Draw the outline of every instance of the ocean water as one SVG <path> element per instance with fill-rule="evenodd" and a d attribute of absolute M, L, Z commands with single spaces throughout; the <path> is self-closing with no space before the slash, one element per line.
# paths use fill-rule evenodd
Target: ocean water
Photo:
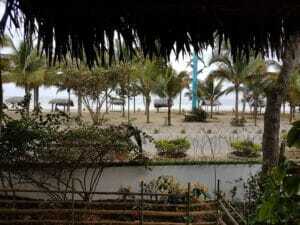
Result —
<path fill-rule="evenodd" d="M 40 86 L 39 98 L 40 104 L 43 109 L 50 110 L 51 106 L 49 103 L 50 100 L 56 98 L 68 98 L 68 94 L 67 91 L 62 91 L 58 92 L 58 88 L 53 86 L 54 87 L 50 87 Z M 8 83 L 3 85 L 4 91 L 4 100 L 10 97 L 20 96 L 24 96 L 25 92 L 23 88 L 19 87 L 12 83 Z M 220 98 L 220 102 L 223 104 L 218 108 L 222 111 L 232 111 L 234 108 L 234 99 L 235 99 L 233 94 L 228 94 L 230 95 L 225 95 Z M 185 97 L 184 94 L 188 90 L 184 90 L 182 96 L 182 108 L 185 110 L 191 110 L 192 101 L 189 97 Z M 143 98 L 141 95 L 136 97 L 136 110 L 144 110 L 145 108 Z M 76 111 L 77 107 L 77 96 L 71 92 L 71 99 L 74 103 L 74 107 L 71 108 L 71 111 Z M 174 100 L 174 104 L 173 109 L 178 110 L 179 106 L 179 95 Z M 153 95 L 151 104 L 150 109 L 153 110 L 155 109 L 153 103 L 155 98 L 156 99 L 160 97 Z M 133 102 L 131 99 L 130 104 L 130 109 L 133 110 Z M 117 110 L 119 106 L 114 106 L 114 109 Z M 247 104 L 246 110 L 249 111 L 249 107 Z M 240 110 L 242 107 L 241 101 L 240 104 Z M 126 110 L 127 108 L 127 101 L 126 103 Z M 31 104 L 31 108 L 32 106 L 34 104 Z M 33 97 L 33 92 L 32 95 Z"/>

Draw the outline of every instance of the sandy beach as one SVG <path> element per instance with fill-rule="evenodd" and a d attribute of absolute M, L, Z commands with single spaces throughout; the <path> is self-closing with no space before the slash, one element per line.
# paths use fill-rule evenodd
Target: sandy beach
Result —
<path fill-rule="evenodd" d="M 150 123 L 146 124 L 146 117 L 144 111 L 134 112 L 130 112 L 130 119 L 131 123 L 154 138 L 154 140 L 165 139 L 169 139 L 181 137 L 185 137 L 191 142 L 191 148 L 188 150 L 186 158 L 187 160 L 228 159 L 228 153 L 232 150 L 230 143 L 235 140 L 251 140 L 257 143 L 262 143 L 263 125 L 263 115 L 260 115 L 257 122 L 257 126 L 255 126 L 251 115 L 246 115 L 247 122 L 244 127 L 235 127 L 230 124 L 230 121 L 233 117 L 232 112 L 222 112 L 215 114 L 213 118 L 204 123 L 184 122 L 184 111 L 181 115 L 177 111 L 172 112 L 172 126 L 166 126 L 167 112 L 162 110 L 158 113 L 155 111 L 151 111 L 150 116 Z M 106 125 L 112 124 L 115 125 L 128 122 L 127 112 L 125 113 L 125 117 L 122 117 L 122 112 L 110 112 L 104 116 Z M 154 144 L 144 140 L 143 147 L 149 158 L 158 158 Z M 281 133 L 287 131 L 290 127 L 287 114 L 282 116 L 281 129 Z M 82 120 L 85 122 L 91 123 L 90 114 L 85 110 L 82 115 Z M 77 117 L 77 112 L 71 112 L 71 117 Z M 9 111 L 8 115 L 13 115 L 16 113 Z"/>

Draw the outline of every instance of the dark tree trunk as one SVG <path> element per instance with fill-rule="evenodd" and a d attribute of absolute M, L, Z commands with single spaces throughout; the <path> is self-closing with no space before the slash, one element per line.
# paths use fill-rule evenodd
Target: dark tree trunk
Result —
<path fill-rule="evenodd" d="M 70 100 L 71 102 L 70 91 L 72 90 L 69 89 L 67 90 L 68 94 L 68 98 L 67 111 L 69 115 L 70 113 Z"/>
<path fill-rule="evenodd" d="M 289 76 L 292 70 L 296 64 L 299 60 L 300 52 L 300 47 L 299 36 L 291 38 L 286 47 L 282 58 L 283 64 L 281 72 L 278 77 L 277 85 L 266 93 L 267 101 L 266 108 L 264 116 L 264 129 L 262 146 L 263 156 L 263 172 L 265 173 L 269 171 L 273 166 L 277 165 L 278 156 L 279 152 L 279 139 L 280 121 L 281 105 L 283 98 L 286 94 L 288 84 Z"/>
<path fill-rule="evenodd" d="M 213 102 L 211 102 L 210 107 L 210 117 L 212 120 L 213 116 Z"/>
<path fill-rule="evenodd" d="M 4 105 L 3 98 L 3 85 L 2 76 L 2 72 L 0 69 L 0 132 L 1 130 L 1 126 L 3 119 L 3 113 L 4 115 L 3 110 L 4 107 L 3 103 Z"/>
<path fill-rule="evenodd" d="M 235 85 L 235 118 L 238 123 L 239 115 L 239 89 L 238 85 Z"/>
<path fill-rule="evenodd" d="M 296 106 L 294 104 L 293 109 L 292 116 L 294 117 L 292 117 L 294 121 L 295 118 Z"/>
<path fill-rule="evenodd" d="M 257 126 L 257 121 L 258 111 L 258 107 L 256 102 L 256 105 L 254 107 L 254 125 Z"/>
<path fill-rule="evenodd" d="M 24 102 L 25 100 L 24 104 L 26 115 L 29 116 L 30 101 L 31 99 L 30 89 L 26 83 L 25 88 L 25 93 Z"/>
<path fill-rule="evenodd" d="M 290 105 L 290 108 L 289 119 L 290 124 L 293 120 L 293 107 L 294 106 Z"/>
<path fill-rule="evenodd" d="M 171 105 L 172 107 L 171 102 L 172 101 L 169 97 L 168 99 L 168 126 L 171 126 Z"/>
<path fill-rule="evenodd" d="M 127 115 L 128 125 L 130 122 L 130 97 L 129 94 L 127 100 L 128 104 L 127 108 L 128 114 Z"/>
<path fill-rule="evenodd" d="M 146 97 L 145 102 L 146 100 L 145 104 L 146 102 L 145 107 L 146 105 L 145 109 L 146 117 L 146 122 L 149 123 L 150 123 L 150 105 L 151 99 L 148 97 Z"/>
<path fill-rule="evenodd" d="M 109 110 L 108 105 L 108 91 L 106 88 L 105 93 L 105 102 L 106 106 L 105 104 L 106 108 L 106 112 L 107 114 Z"/>
<path fill-rule="evenodd" d="M 82 115 L 82 95 L 79 91 L 78 94 L 78 113 L 77 111 L 78 115 L 78 117 L 79 119 Z"/>
<path fill-rule="evenodd" d="M 124 95 L 122 98 L 124 101 L 122 107 L 122 117 L 125 117 L 125 100 L 126 102 L 125 97 Z"/>
<path fill-rule="evenodd" d="M 245 98 L 243 102 L 242 115 L 242 119 L 245 119 L 245 114 L 246 106 L 246 102 Z"/>
<path fill-rule="evenodd" d="M 35 112 L 39 111 L 39 87 L 35 87 L 34 90 L 34 111 L 37 111 Z"/>

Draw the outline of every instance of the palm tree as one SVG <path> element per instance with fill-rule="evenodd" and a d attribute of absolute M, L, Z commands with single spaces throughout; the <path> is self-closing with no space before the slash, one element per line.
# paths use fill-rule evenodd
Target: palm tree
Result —
<path fill-rule="evenodd" d="M 232 56 L 226 51 L 222 53 L 218 55 L 214 55 L 210 61 L 210 65 L 214 64 L 218 64 L 218 69 L 211 72 L 210 76 L 221 78 L 225 79 L 233 84 L 233 86 L 227 88 L 226 93 L 235 92 L 235 120 L 238 121 L 239 119 L 239 92 L 242 91 L 242 85 L 246 78 L 253 69 L 254 63 L 251 62 L 252 61 L 260 60 L 260 58 L 255 59 L 251 58 L 250 63 L 246 57 L 238 56 L 234 62 Z"/>
<path fill-rule="evenodd" d="M 256 127 L 257 123 L 257 111 L 258 107 L 263 100 L 265 96 L 265 92 L 267 88 L 269 88 L 272 83 L 273 75 L 267 73 L 267 69 L 266 62 L 259 57 L 255 58 L 251 58 L 248 65 L 248 74 L 244 79 L 244 85 L 242 89 L 244 97 L 243 102 L 243 116 L 244 114 L 246 101 L 250 104 L 251 109 L 253 105 L 254 111 L 254 115 L 253 113 L 254 120 L 254 124 Z"/>
<path fill-rule="evenodd" d="M 168 126 L 172 125 L 171 124 L 171 114 L 172 100 L 181 92 L 183 80 L 187 78 L 185 73 L 181 73 L 177 74 L 175 70 L 170 66 L 166 66 L 168 67 L 164 68 L 163 73 L 158 77 L 157 84 L 155 89 L 155 93 L 159 95 L 161 97 L 167 98 L 168 106 Z"/>
<path fill-rule="evenodd" d="M 3 99 L 3 80 L 2 75 L 3 71 L 6 71 L 10 69 L 10 57 L 3 57 L 0 53 L 0 127 L 2 122 L 3 116 L 3 108 L 4 104 Z M 8 36 L 4 35 L 4 36 L 0 38 L 0 48 L 10 47 L 12 45 L 12 41 L 11 40 Z"/>
<path fill-rule="evenodd" d="M 198 85 L 198 95 L 202 100 L 206 100 L 209 101 L 210 105 L 210 118 L 212 118 L 213 112 L 213 108 L 214 104 L 220 97 L 226 93 L 226 90 L 223 90 L 223 79 L 221 79 L 217 81 L 217 79 L 213 77 L 207 77 L 205 80 Z"/>
<path fill-rule="evenodd" d="M 154 90 L 156 86 L 158 77 L 159 77 L 161 73 L 161 69 L 159 60 L 155 60 L 151 61 L 148 59 L 142 59 L 140 63 L 137 63 L 134 67 L 134 76 L 135 76 L 137 80 L 135 84 L 137 90 L 142 94 L 145 99 L 145 104 L 146 122 L 150 124 L 150 112 L 151 94 Z"/>
<path fill-rule="evenodd" d="M 287 97 L 286 99 L 290 106 L 290 115 L 289 120 L 291 123 L 294 118 L 295 110 L 296 105 L 299 105 L 300 103 L 300 72 L 299 68 L 295 68 L 295 70 L 291 73 L 289 82 L 288 84 Z"/>
<path fill-rule="evenodd" d="M 13 48 L 14 49 L 13 60 L 15 65 L 15 69 L 11 75 L 11 81 L 13 81 L 18 85 L 25 87 L 25 97 L 29 98 L 25 103 L 26 112 L 29 114 L 30 94 L 30 90 L 34 88 L 34 109 L 37 110 L 39 106 L 39 102 L 38 98 L 39 92 L 39 86 L 43 84 L 44 80 L 45 70 L 45 61 L 42 57 L 38 55 L 37 49 L 32 47 L 28 41 L 22 41 L 17 49 L 14 45 Z"/>

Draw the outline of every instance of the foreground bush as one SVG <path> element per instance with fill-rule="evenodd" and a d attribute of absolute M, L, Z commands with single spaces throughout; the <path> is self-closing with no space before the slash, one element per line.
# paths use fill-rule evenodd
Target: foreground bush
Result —
<path fill-rule="evenodd" d="M 23 116 L 19 119 L 7 119 L 1 127 L 0 140 L 1 151 L 0 152 L 0 175 L 1 179 L 8 182 L 1 182 L 2 186 L 12 188 L 19 184 L 29 184 L 46 191 L 52 198 L 53 196 L 49 190 L 71 190 L 72 181 L 75 179 L 80 188 L 84 193 L 80 196 L 84 200 L 88 200 L 92 197 L 91 193 L 95 190 L 99 182 L 106 164 L 115 160 L 117 155 L 132 156 L 133 159 L 142 159 L 142 138 L 148 136 L 134 127 L 125 125 L 104 127 L 81 125 L 75 127 L 71 127 L 66 123 L 68 119 L 66 115 L 54 114 L 50 114 L 46 116 L 37 115 L 31 116 Z M 64 200 L 69 197 L 62 191 L 60 195 L 55 196 L 55 199 Z M 83 177 L 75 176 L 78 170 L 82 171 Z"/>
<path fill-rule="evenodd" d="M 163 175 L 154 179 L 147 183 L 144 183 L 144 189 L 146 193 L 153 193 L 170 194 L 167 198 L 168 203 L 185 203 L 186 201 L 186 194 L 188 190 L 187 184 L 184 185 L 178 182 L 176 178 L 173 176 Z M 209 198 L 208 190 L 207 186 L 198 182 L 192 182 L 191 185 L 190 194 L 192 202 L 197 202 L 207 198 Z"/>
<path fill-rule="evenodd" d="M 246 121 L 246 119 L 244 118 L 238 118 L 240 119 L 233 118 L 230 123 L 232 126 L 241 127 L 243 127 L 245 125 Z"/>
<path fill-rule="evenodd" d="M 161 140 L 155 141 L 155 146 L 158 152 L 158 155 L 170 158 L 178 158 L 185 157 L 187 151 L 191 146 L 190 142 L 185 138 L 176 138 L 178 139 L 168 140 L 163 139 Z"/>
<path fill-rule="evenodd" d="M 258 157 L 261 150 L 261 146 L 260 144 L 256 144 L 249 140 L 245 140 L 241 141 L 237 141 L 231 142 L 231 147 L 236 150 L 231 153 L 233 154 L 240 157 Z"/>
<path fill-rule="evenodd" d="M 187 122 L 206 122 L 208 117 L 208 113 L 201 109 L 196 109 L 191 112 L 185 115 L 185 117 L 184 121 Z"/>

